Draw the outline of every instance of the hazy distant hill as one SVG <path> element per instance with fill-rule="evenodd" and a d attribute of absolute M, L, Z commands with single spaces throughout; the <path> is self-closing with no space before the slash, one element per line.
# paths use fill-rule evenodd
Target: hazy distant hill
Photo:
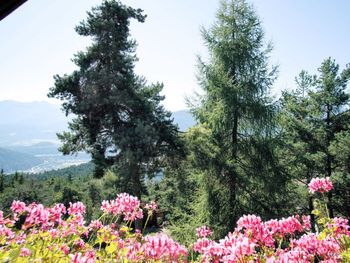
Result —
<path fill-rule="evenodd" d="M 68 119 L 61 110 L 59 105 L 55 105 L 47 102 L 35 102 L 25 103 L 13 101 L 0 101 L 0 147 L 2 147 L 0 168 L 4 168 L 8 172 L 19 170 L 25 170 L 29 172 L 39 172 L 66 167 L 70 165 L 79 164 L 90 160 L 89 155 L 69 156 L 63 156 L 58 152 L 59 142 L 56 135 L 57 132 L 61 132 L 67 129 L 67 125 Z"/>
<path fill-rule="evenodd" d="M 51 104 L 47 102 L 36 102 L 24 103 L 13 101 L 0 101 L 0 146 L 14 145 L 18 144 L 23 145 L 28 145 L 44 141 L 57 141 L 56 134 L 57 132 L 65 130 L 67 126 L 67 119 L 60 109 L 59 105 Z"/>
<path fill-rule="evenodd" d="M 77 164 L 89 161 L 90 157 L 86 154 L 81 154 L 77 157 L 73 156 L 63 156 L 57 150 L 59 143 L 56 133 L 66 130 L 68 119 L 61 110 L 59 105 L 55 105 L 47 102 L 35 102 L 25 103 L 13 101 L 0 101 L 0 146 L 2 149 L 0 157 L 1 159 L 0 166 L 8 171 L 23 170 L 27 170 L 31 172 L 39 172 L 52 169 L 62 168 L 73 164 Z M 178 124 L 181 131 L 184 131 L 195 124 L 193 116 L 186 110 L 173 112 L 174 122 Z"/>
<path fill-rule="evenodd" d="M 7 173 L 16 171 L 21 170 L 25 170 L 29 169 L 34 166 L 35 166 L 40 164 L 44 162 L 40 159 L 31 155 L 14 151 L 2 148 L 0 148 L 0 169 L 2 169 Z"/>
<path fill-rule="evenodd" d="M 56 133 L 66 130 L 68 119 L 61 110 L 59 105 L 55 105 L 47 102 L 33 102 L 25 103 L 13 101 L 0 101 L 0 147 L 31 145 L 43 142 L 54 142 L 58 143 Z M 184 131 L 195 124 L 194 118 L 187 109 L 179 111 L 173 112 L 174 122 L 178 124 L 181 130 Z"/>
<path fill-rule="evenodd" d="M 0 102 L 0 112 L 1 124 L 4 125 L 18 124 L 21 123 L 24 125 L 29 125 L 33 126 L 33 121 L 39 123 L 36 123 L 40 126 L 44 126 L 48 127 L 53 124 L 62 123 L 66 123 L 66 118 L 60 109 L 60 106 L 46 102 L 20 102 L 7 100 Z"/>
<path fill-rule="evenodd" d="M 59 144 L 46 141 L 42 141 L 40 142 L 28 145 L 26 144 L 24 145 L 18 144 L 7 146 L 6 148 L 11 150 L 28 154 L 33 155 L 41 155 L 46 154 L 44 155 L 53 154 L 57 154 L 58 152 L 57 150 L 59 146 Z"/>

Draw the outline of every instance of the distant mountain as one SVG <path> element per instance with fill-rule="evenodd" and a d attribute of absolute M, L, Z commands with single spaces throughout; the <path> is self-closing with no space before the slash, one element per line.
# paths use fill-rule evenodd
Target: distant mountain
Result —
<path fill-rule="evenodd" d="M 72 118 L 67 118 L 61 110 L 59 105 L 55 105 L 47 102 L 35 102 L 25 103 L 13 101 L 0 101 L 0 166 L 8 172 L 19 170 L 24 170 L 35 173 L 49 170 L 62 168 L 71 165 L 87 162 L 92 159 L 86 154 L 80 154 L 77 156 L 63 156 L 58 152 L 59 142 L 57 138 L 56 133 L 67 130 L 67 123 Z M 196 123 L 189 110 L 173 111 L 174 122 L 178 124 L 181 131 L 185 131 Z"/>
<path fill-rule="evenodd" d="M 32 144 L 30 145 L 25 144 L 25 145 L 20 144 L 16 144 L 12 145 L 6 147 L 7 149 L 32 155 L 36 156 L 37 155 L 46 155 L 59 154 L 58 149 L 59 145 L 58 143 L 54 143 L 47 141 L 40 141 L 42 142 Z"/>
<path fill-rule="evenodd" d="M 40 164 L 44 161 L 40 159 L 29 154 L 22 153 L 2 148 L 0 148 L 0 169 L 3 169 L 5 173 L 10 173 L 15 171 L 24 170 L 30 169 L 32 167 Z"/>
<path fill-rule="evenodd" d="M 8 100 L 0 101 L 0 112 L 1 124 L 4 125 L 18 124 L 21 123 L 24 125 L 33 125 L 33 121 L 39 121 L 39 126 L 45 126 L 59 122 L 67 121 L 60 110 L 60 106 L 46 102 L 20 102 Z"/>
<path fill-rule="evenodd" d="M 181 110 L 172 113 L 172 117 L 174 118 L 174 122 L 179 125 L 179 129 L 182 131 L 185 131 L 196 124 L 196 122 L 192 114 L 187 110 Z"/>
<path fill-rule="evenodd" d="M 67 124 L 69 120 L 61 110 L 59 105 L 55 105 L 47 102 L 35 102 L 25 103 L 13 101 L 0 101 L 0 146 L 2 149 L 0 167 L 4 168 L 6 172 L 12 172 L 18 170 L 23 170 L 34 173 L 66 167 L 72 165 L 88 162 L 91 158 L 86 154 L 80 154 L 77 156 L 63 156 L 58 152 L 59 142 L 55 133 L 61 132 L 67 129 Z"/>
<path fill-rule="evenodd" d="M 37 145 L 34 147 L 38 148 L 38 143 L 47 142 L 58 144 L 56 133 L 61 132 L 67 129 L 67 123 L 72 118 L 67 118 L 61 110 L 59 105 L 52 104 L 47 102 L 30 102 L 26 103 L 8 100 L 6 101 L 0 101 L 0 147 L 12 147 Z M 184 131 L 195 124 L 195 120 L 188 110 L 180 110 L 173 113 L 174 122 L 178 124 L 181 131 Z M 28 148 L 23 151 L 27 152 Z"/>
<path fill-rule="evenodd" d="M 44 141 L 57 141 L 56 133 L 65 130 L 67 127 L 67 123 L 68 119 L 62 112 L 59 105 L 51 104 L 47 102 L 35 102 L 25 103 L 13 101 L 0 101 L 0 146 L 17 145 L 29 145 Z"/>

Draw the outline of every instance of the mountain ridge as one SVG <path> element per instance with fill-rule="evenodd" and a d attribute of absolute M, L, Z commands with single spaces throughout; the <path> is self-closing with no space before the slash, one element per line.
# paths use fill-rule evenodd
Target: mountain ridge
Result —
<path fill-rule="evenodd" d="M 26 102 L 22 102 L 11 100 L 0 101 L 0 146 L 3 151 L 0 151 L 0 168 L 5 168 L 9 172 L 20 170 L 31 169 L 31 171 L 38 172 L 48 169 L 57 169 L 72 163 L 79 163 L 90 159 L 84 154 L 77 157 L 71 156 L 62 156 L 57 149 L 60 143 L 57 138 L 56 133 L 67 130 L 69 118 L 61 111 L 60 106 L 46 101 Z M 196 123 L 188 110 L 180 110 L 172 113 L 172 117 L 181 131 L 185 131 Z M 25 165 L 21 166 L 21 160 Z"/>

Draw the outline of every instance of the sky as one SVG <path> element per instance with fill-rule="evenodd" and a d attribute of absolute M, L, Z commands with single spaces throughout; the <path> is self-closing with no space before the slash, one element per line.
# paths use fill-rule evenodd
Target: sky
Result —
<path fill-rule="evenodd" d="M 78 36 L 73 28 L 86 17 L 86 11 L 99 4 L 102 0 L 30 0 L 0 22 L 0 100 L 14 100 L 26 102 L 35 101 L 48 101 L 54 103 L 59 103 L 46 97 L 49 90 L 53 85 L 53 75 L 71 73 L 76 67 L 71 60 L 77 51 L 82 50 L 90 43 L 89 39 Z M 163 105 L 169 110 L 174 111 L 187 108 L 185 97 L 192 97 L 195 91 L 200 91 L 196 78 L 196 59 L 198 55 L 205 56 L 207 51 L 200 35 L 200 27 L 208 28 L 214 22 L 219 0 L 123 0 L 124 4 L 143 9 L 147 17 L 145 23 L 131 23 L 131 35 L 138 42 L 137 55 L 139 59 L 134 70 L 145 77 L 150 82 L 164 82 L 163 94 L 166 98 Z M 272 89 L 272 94 L 278 97 L 282 90 L 295 88 L 294 78 L 303 68 L 314 74 L 324 59 L 331 56 L 343 69 L 350 60 L 350 14 L 350 1 L 340 0 L 250 0 L 262 22 L 266 35 L 266 41 L 272 41 L 274 49 L 271 55 L 271 65 L 279 65 L 279 76 Z"/>

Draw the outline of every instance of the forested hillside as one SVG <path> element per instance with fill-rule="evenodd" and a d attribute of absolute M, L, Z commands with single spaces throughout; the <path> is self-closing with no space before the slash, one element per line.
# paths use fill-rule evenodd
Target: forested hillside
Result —
<path fill-rule="evenodd" d="M 43 162 L 38 158 L 32 155 L 7 149 L 3 148 L 0 148 L 0 167 L 6 172 L 18 170 L 26 170 Z"/>

